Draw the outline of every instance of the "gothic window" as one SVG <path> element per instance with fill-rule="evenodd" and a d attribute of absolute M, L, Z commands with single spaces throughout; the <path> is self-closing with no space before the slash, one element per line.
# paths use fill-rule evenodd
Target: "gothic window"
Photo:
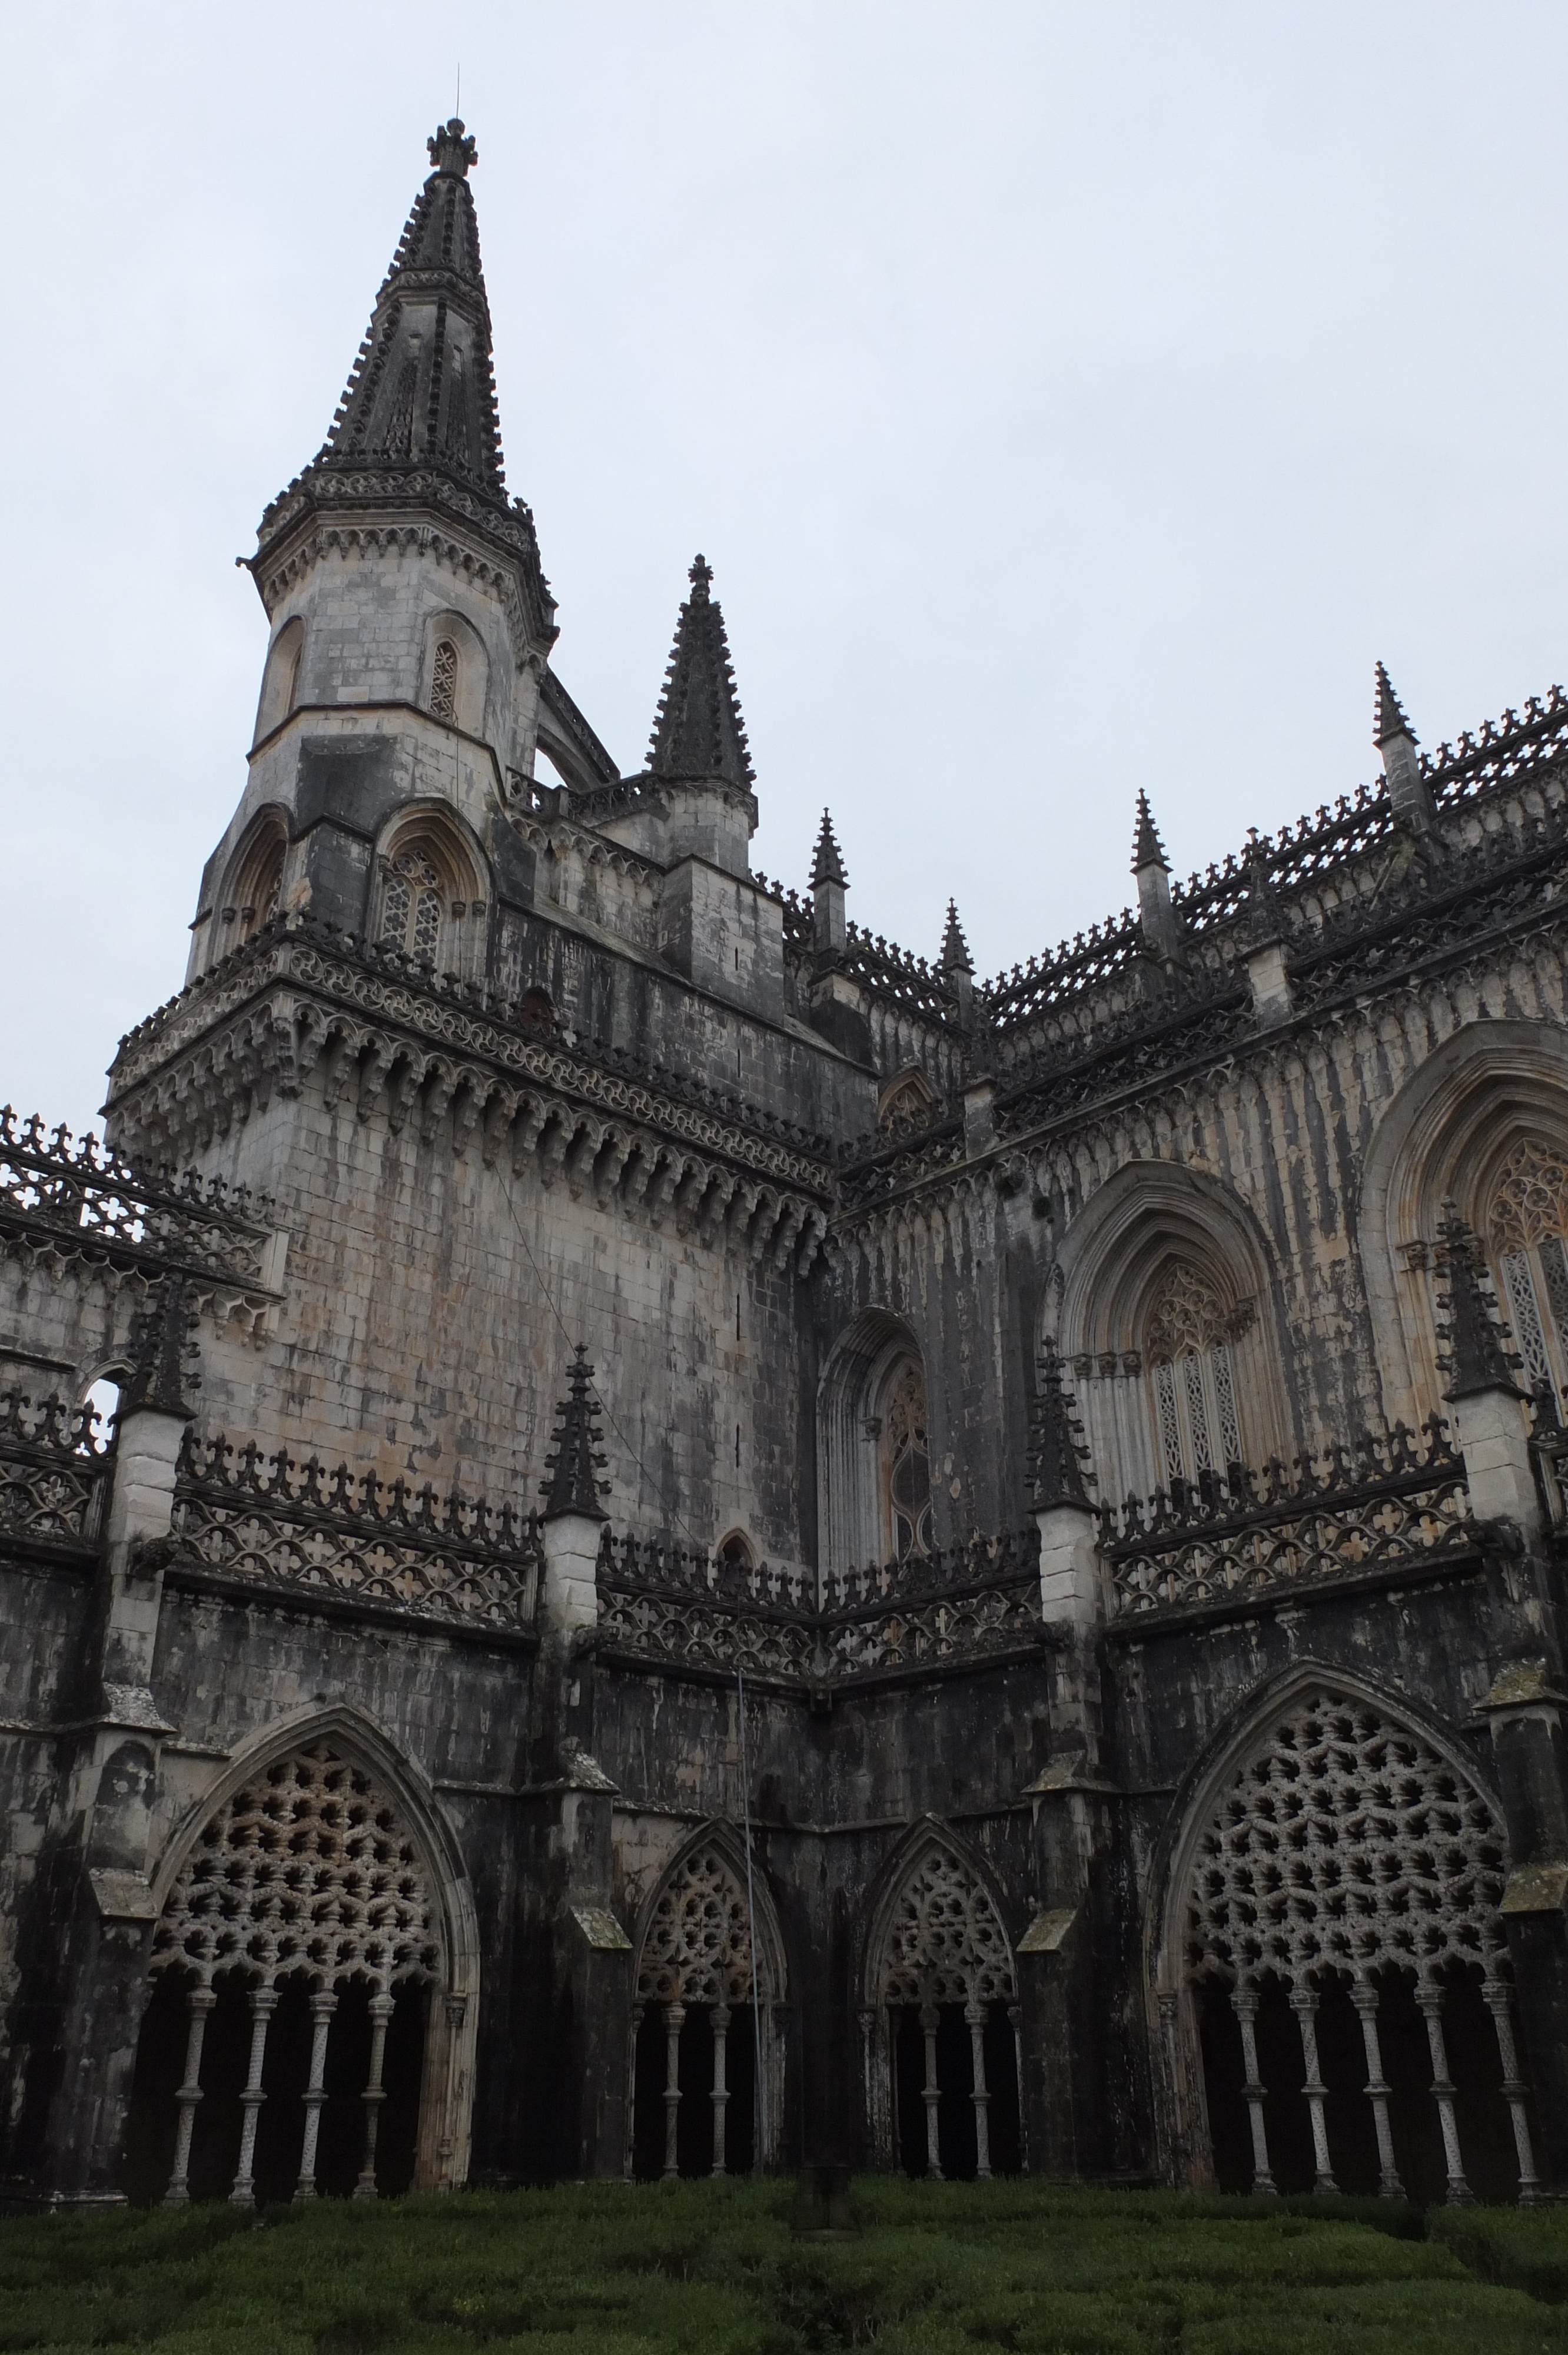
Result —
<path fill-rule="evenodd" d="M 883 1930 L 872 1993 L 888 2036 L 880 2063 L 875 2053 L 874 2016 L 867 2020 L 868 2105 L 878 2140 L 889 2158 L 895 2141 L 906 2171 L 938 2178 L 1009 2172 L 1019 2164 L 1016 1985 L 1012 1948 L 993 1902 L 975 1875 L 946 1847 L 933 1843 L 919 1856 L 898 1890 Z"/>
<path fill-rule="evenodd" d="M 749 1542 L 744 1534 L 738 1531 L 733 1531 L 722 1540 L 717 1549 L 717 1560 L 721 1564 L 736 1569 L 747 1571 L 755 1567 L 755 1558 Z"/>
<path fill-rule="evenodd" d="M 884 1394 L 881 1426 L 886 1521 L 891 1558 L 899 1561 L 929 1554 L 933 1546 L 929 1457 L 926 1427 L 927 1414 L 924 1375 L 917 1362 L 906 1359 L 896 1368 Z"/>
<path fill-rule="evenodd" d="M 254 935 L 277 914 L 281 889 L 286 847 L 281 826 L 270 821 L 253 837 L 233 876 L 229 899 L 221 911 L 220 953 L 226 953 Z"/>
<path fill-rule="evenodd" d="M 1525 1137 L 1512 1149 L 1493 1184 L 1488 1223 L 1491 1256 L 1500 1276 L 1499 1290 L 1530 1389 L 1560 1394 L 1568 1380 L 1568 1155 L 1536 1137 Z"/>
<path fill-rule="evenodd" d="M 412 845 L 397 852 L 387 863 L 384 879 L 380 936 L 382 942 L 426 963 L 434 963 L 440 941 L 444 911 L 442 879 L 428 850 L 422 845 Z"/>
<path fill-rule="evenodd" d="M 1161 1485 L 1224 1475 L 1230 1465 L 1244 1460 L 1226 1312 L 1218 1294 L 1192 1264 L 1178 1261 L 1168 1267 L 1148 1308 L 1142 1345 L 1151 1383 Z"/>
<path fill-rule="evenodd" d="M 421 1849 L 397 1803 L 374 1774 L 321 1739 L 262 1768 L 216 1811 L 184 1862 L 154 1930 L 149 1969 L 154 1984 L 139 2051 L 127 2153 L 127 2175 L 143 2195 L 179 2206 L 190 2198 L 226 2193 L 236 2204 L 332 2190 L 406 2190 L 414 2171 L 429 1990 L 445 1973 L 444 1942 L 437 1899 Z M 299 2090 L 281 2094 L 279 2074 Z"/>
<path fill-rule="evenodd" d="M 635 1985 L 631 2151 L 634 2172 L 644 2177 L 742 2172 L 772 2148 L 778 2109 L 771 2014 L 783 1991 L 775 1986 L 767 1951 L 755 1957 L 751 1927 L 757 1894 L 714 1848 L 700 1847 L 688 1857 L 658 1896 L 638 1956 Z"/>
<path fill-rule="evenodd" d="M 1311 2149 L 1319 2191 L 1336 2189 L 1335 2167 L 1380 2169 L 1346 2188 L 1399 2191 L 1394 2141 L 1426 2176 L 1423 2197 L 1446 2174 L 1449 2196 L 1466 2197 L 1462 2141 L 1493 2148 L 1491 2118 L 1457 2108 L 1446 2057 L 1444 2018 L 1474 2054 L 1490 2012 L 1501 2064 L 1488 2100 L 1510 2099 L 1521 2179 L 1530 2175 L 1529 2141 L 1513 2055 L 1506 1944 L 1498 1912 L 1506 1871 L 1502 1831 L 1487 1799 L 1420 1734 L 1364 1701 L 1312 1692 L 1238 1767 L 1200 1836 L 1185 1893 L 1185 1972 L 1231 2015 L 1223 2024 L 1206 2009 L 1202 2031 L 1216 2147 L 1227 2140 L 1259 2189 L 1275 2189 L 1274 2165 L 1299 2168 Z M 1283 2092 L 1276 2094 L 1266 2133 L 1263 2103 L 1269 2076 L 1298 2086 L 1309 2143 L 1285 2116 Z M 1425 2086 L 1410 2087 L 1412 2043 L 1428 2056 L 1435 2120 Z M 1354 2106 L 1371 2103 L 1370 2135 L 1353 2128 Z M 1393 2077 L 1411 2114 L 1389 2117 Z M 1382 2038 L 1399 2047 L 1400 2066 L 1384 2068 Z M 1229 2073 L 1221 2058 L 1234 2042 Z M 1271 2160 L 1269 2132 L 1281 2139 Z"/>
<path fill-rule="evenodd" d="M 456 721 L 459 656 L 456 646 L 451 639 L 444 637 L 437 642 L 434 651 L 429 706 L 432 716 L 442 721 L 452 722 Z"/>
<path fill-rule="evenodd" d="M 878 1125 L 885 1134 L 897 1135 L 926 1125 L 939 1107 L 939 1099 L 921 1071 L 911 1070 L 900 1075 L 885 1089 L 879 1101 Z"/>

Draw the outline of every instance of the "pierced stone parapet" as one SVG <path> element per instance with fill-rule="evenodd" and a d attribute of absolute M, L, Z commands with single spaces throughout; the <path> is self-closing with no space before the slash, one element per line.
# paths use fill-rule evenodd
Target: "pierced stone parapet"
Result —
<path fill-rule="evenodd" d="M 237 1451 L 220 1435 L 207 1440 L 188 1436 L 180 1458 L 171 1539 L 175 1567 L 287 1592 L 313 1591 L 338 1600 L 423 1618 L 529 1632 L 535 1625 L 542 1556 L 536 1517 L 505 1505 L 494 1515 L 485 1500 L 377 1479 L 341 1465 L 330 1474 L 314 1457 L 302 1465 L 281 1454 L 268 1459 L 253 1443 Z"/>
<path fill-rule="evenodd" d="M 1288 1469 L 1276 1460 L 1259 1471 L 1240 1467 L 1118 1506 L 1099 1507 L 1102 1550 L 1110 1570 L 1117 1614 L 1214 1604 L 1276 1585 L 1373 1573 L 1475 1557 L 1481 1539 L 1471 1511 L 1463 1460 L 1452 1446 L 1446 1423 L 1435 1418 L 1422 1427 L 1423 1446 L 1406 1428 L 1298 1461 Z"/>
<path fill-rule="evenodd" d="M 812 1691 L 1037 1648 L 1041 1622 L 1037 1531 L 1032 1528 L 899 1561 L 828 1575 L 818 1607 L 809 1573 L 731 1562 L 632 1539 L 606 1539 L 599 1561 L 599 1638 L 607 1650 L 729 1678 L 736 1672 L 799 1691 Z"/>
<path fill-rule="evenodd" d="M 59 1397 L 35 1401 L 16 1391 L 0 1392 L 0 1546 L 90 1556 L 96 1554 L 112 1459 L 95 1411 L 90 1403 L 77 1408 Z"/>
<path fill-rule="evenodd" d="M 171 1266 L 202 1276 L 260 1285 L 273 1207 L 268 1199 L 194 1172 L 153 1171 L 103 1146 L 91 1135 L 74 1140 L 63 1124 L 48 1133 L 37 1114 L 24 1122 L 7 1106 L 0 1108 L 0 1238 L 67 1256 L 79 1256 L 159 1276 Z"/>

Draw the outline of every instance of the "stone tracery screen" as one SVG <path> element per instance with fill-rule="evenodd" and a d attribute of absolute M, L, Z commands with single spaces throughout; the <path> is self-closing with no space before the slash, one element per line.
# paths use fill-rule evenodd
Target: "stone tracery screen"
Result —
<path fill-rule="evenodd" d="M 717 1851 L 705 1848 L 694 1853 L 659 1897 L 641 1947 L 636 1994 L 640 2002 L 736 2006 L 751 2000 L 753 1957 L 747 1895 L 739 1881 Z M 775 1991 L 768 1986 L 766 1961 L 759 1992 L 764 2002 L 775 2000 Z"/>
<path fill-rule="evenodd" d="M 980 2004 L 1014 1999 L 1014 1970 L 1009 1941 L 989 1893 L 949 1851 L 935 1846 L 925 1853 L 901 1888 L 886 1934 L 881 1977 L 881 2000 L 884 2005 Z"/>
<path fill-rule="evenodd" d="M 930 1555 L 933 1545 L 930 1475 L 925 1379 L 919 1364 L 910 1358 L 895 1368 L 885 1393 L 882 1415 L 884 1478 L 890 1556 L 895 1561 Z"/>
<path fill-rule="evenodd" d="M 1427 1975 L 1454 1959 L 1494 1969 L 1505 1945 L 1498 1912 L 1504 1875 L 1502 1835 L 1487 1801 L 1418 1732 L 1392 1723 L 1369 1705 L 1319 1693 L 1302 1704 L 1238 1772 L 1201 1838 L 1191 1885 L 1186 1957 L 1194 1973 L 1218 1967 L 1246 1980 L 1270 1969 L 1292 1983 L 1317 1969 L 1367 1974 L 1392 1964 Z"/>
<path fill-rule="evenodd" d="M 1166 1269 L 1150 1303 L 1144 1324 L 1143 1349 L 1150 1371 L 1157 1436 L 1157 1453 L 1162 1481 L 1192 1480 L 1206 1473 L 1223 1474 L 1244 1456 L 1229 1338 L 1230 1318 L 1216 1289 L 1190 1263 L 1176 1261 Z"/>
<path fill-rule="evenodd" d="M 388 864 L 383 886 L 380 941 L 423 961 L 433 963 L 440 945 L 443 913 L 441 878 L 428 852 L 422 847 L 411 846 L 397 853 Z"/>
<path fill-rule="evenodd" d="M 435 1979 L 441 1965 L 437 1905 L 411 1832 L 395 1802 L 366 1770 L 322 1741 L 274 1763 L 237 1791 L 207 1824 L 183 1866 L 155 1930 L 151 1969 L 186 1965 L 205 1982 L 218 1969 L 238 1968 L 265 1985 L 295 1971 L 328 1987 L 357 1976 L 383 1991 L 401 1981 Z"/>
<path fill-rule="evenodd" d="M 1568 1153 L 1538 1137 L 1525 1137 L 1511 1150 L 1492 1185 L 1487 1225 L 1490 1252 L 1502 1281 L 1500 1288 L 1529 1386 L 1537 1391 L 1545 1385 L 1560 1396 L 1568 1380 Z"/>

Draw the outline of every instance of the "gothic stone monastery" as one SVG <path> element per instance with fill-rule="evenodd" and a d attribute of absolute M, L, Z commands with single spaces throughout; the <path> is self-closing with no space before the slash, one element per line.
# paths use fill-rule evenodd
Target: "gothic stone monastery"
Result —
<path fill-rule="evenodd" d="M 1568 2188 L 1568 698 L 1559 690 L 1428 753 L 1378 670 L 1379 778 L 1180 884 L 1137 797 L 1134 909 L 989 984 L 975 977 L 954 910 L 935 965 L 848 922 L 844 868 L 826 815 L 803 896 L 750 871 L 755 783 L 711 570 L 694 561 L 644 769 L 623 777 L 551 666 L 557 627 L 528 507 L 505 494 L 465 129 L 442 127 L 325 445 L 264 514 L 250 568 L 270 626 L 247 787 L 199 884 L 185 987 L 120 1042 L 101 1147 L 6 1114 L 0 1126 L 0 1739 L 9 1828 L 0 1865 L 0 2178 L 8 2201 L 261 2200 L 537 2179 L 814 2166 L 1528 2200 Z"/>

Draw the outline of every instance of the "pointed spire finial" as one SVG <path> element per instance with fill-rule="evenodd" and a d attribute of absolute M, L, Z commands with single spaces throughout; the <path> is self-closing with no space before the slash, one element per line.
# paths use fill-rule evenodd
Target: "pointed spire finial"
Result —
<path fill-rule="evenodd" d="M 1379 750 L 1403 737 L 1414 747 L 1419 741 L 1393 687 L 1386 668 L 1380 659 L 1375 666 L 1374 744 Z"/>
<path fill-rule="evenodd" d="M 1137 820 L 1131 869 L 1135 875 L 1144 868 L 1158 867 L 1169 872 L 1169 863 L 1150 808 L 1146 792 L 1140 788 L 1137 797 L 1136 815 Z"/>
<path fill-rule="evenodd" d="M 1047 1338 L 1039 1360 L 1039 1384 L 1032 1408 L 1026 1470 L 1036 1510 L 1068 1505 L 1092 1509 L 1086 1486 L 1089 1477 L 1087 1451 L 1072 1395 L 1065 1388 L 1061 1365 L 1054 1339 Z"/>
<path fill-rule="evenodd" d="M 972 975 L 974 968 L 959 917 L 955 900 L 949 898 L 946 926 L 939 958 L 939 968 L 945 973 L 961 973 Z"/>
<path fill-rule="evenodd" d="M 812 890 L 832 883 L 846 889 L 848 881 L 841 853 L 835 838 L 829 811 L 824 807 L 820 831 L 817 838 L 810 880 Z"/>
<path fill-rule="evenodd" d="M 546 1519 L 567 1513 L 600 1519 L 608 1518 L 599 1501 L 609 1486 L 594 1476 L 608 1462 L 599 1444 L 602 1437 L 591 1389 L 595 1368 L 586 1362 L 586 1347 L 578 1344 L 567 1373 L 568 1393 L 557 1405 L 553 1453 L 545 1459 L 548 1478 L 541 1484 Z"/>
<path fill-rule="evenodd" d="M 1454 1202 L 1448 1201 L 1439 1226 L 1438 1267 L 1447 1289 L 1438 1296 L 1438 1306 L 1446 1320 L 1439 1334 L 1449 1386 L 1445 1395 L 1450 1401 L 1493 1390 L 1523 1396 L 1512 1376 L 1521 1360 L 1508 1348 L 1508 1336 L 1496 1313 L 1495 1296 L 1478 1238 L 1458 1215 Z"/>
<path fill-rule="evenodd" d="M 721 606 L 710 594 L 714 571 L 700 553 L 689 569 L 690 596 L 682 606 L 650 746 L 648 767 L 652 775 L 672 781 L 722 783 L 749 794 L 755 782 L 730 657 Z"/>
<path fill-rule="evenodd" d="M 477 161 L 477 144 L 471 135 L 465 135 L 465 124 L 455 115 L 427 140 L 427 146 L 434 172 L 463 178 Z"/>

